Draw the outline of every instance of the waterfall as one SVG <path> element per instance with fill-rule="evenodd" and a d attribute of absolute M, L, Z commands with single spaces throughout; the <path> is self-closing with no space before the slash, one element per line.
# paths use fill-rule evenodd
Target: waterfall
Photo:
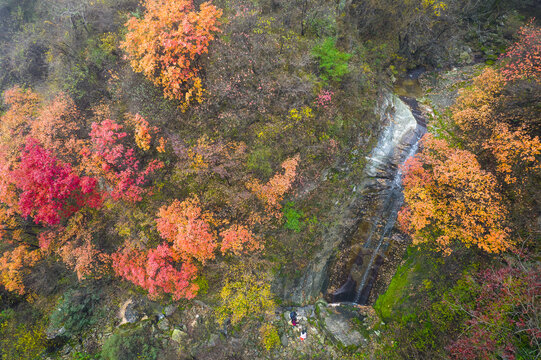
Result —
<path fill-rule="evenodd" d="M 390 206 L 392 206 L 391 214 L 391 218 L 386 219 L 386 223 L 377 245 L 371 256 L 365 272 L 364 273 L 361 281 L 357 288 L 357 290 L 354 302 L 356 303 L 365 304 L 369 295 L 369 291 L 365 291 L 366 287 L 366 282 L 369 273 L 373 266 L 377 254 L 379 254 L 380 249 L 385 240 L 390 234 L 395 225 L 398 212 L 403 204 L 402 185 L 402 170 L 400 166 L 393 180 L 392 187 L 390 191 L 391 193 L 390 199 L 395 198 L 395 201 L 389 201 Z M 418 140 L 411 148 L 401 165 L 411 156 L 415 155 L 418 149 Z M 363 298 L 363 290 L 366 294 Z M 366 249 L 367 244 L 363 245 Z"/>
<path fill-rule="evenodd" d="M 416 100 L 409 98 L 401 98 L 392 94 L 385 94 L 376 111 L 386 126 L 379 139 L 377 144 L 368 157 L 359 191 L 364 194 L 364 202 L 368 210 L 363 215 L 361 221 L 369 231 L 358 240 L 363 244 L 360 252 L 356 257 L 351 269 L 346 283 L 331 295 L 334 301 L 351 301 L 361 304 L 366 304 L 377 275 L 377 271 L 383 260 L 383 253 L 388 245 L 388 239 L 394 228 L 399 210 L 403 203 L 401 166 L 406 160 L 417 152 L 420 138 L 426 131 L 426 126 Z"/>

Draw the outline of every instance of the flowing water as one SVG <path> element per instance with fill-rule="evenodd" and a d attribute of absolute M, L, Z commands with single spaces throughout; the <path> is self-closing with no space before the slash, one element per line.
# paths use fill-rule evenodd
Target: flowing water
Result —
<path fill-rule="evenodd" d="M 375 281 L 379 267 L 383 263 L 391 234 L 395 226 L 398 212 L 403 203 L 401 165 L 417 152 L 419 140 L 426 131 L 426 124 L 416 100 L 412 98 L 402 97 L 392 94 L 386 94 L 378 107 L 377 112 L 386 126 L 375 147 L 367 158 L 367 163 L 359 190 L 362 195 L 366 210 L 362 215 L 358 229 L 353 238 L 354 244 L 351 248 L 351 259 L 347 279 L 341 287 L 330 295 L 332 302 L 354 302 L 360 304 L 366 304 Z"/>

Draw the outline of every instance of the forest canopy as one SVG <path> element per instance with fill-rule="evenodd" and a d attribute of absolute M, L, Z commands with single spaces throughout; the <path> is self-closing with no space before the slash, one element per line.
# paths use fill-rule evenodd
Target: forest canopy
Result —
<path fill-rule="evenodd" d="M 141 0 L 0 0 L 0 359 L 7 359 L 436 359 L 537 359 L 540 355 L 539 181 L 541 174 L 541 47 L 540 8 L 536 0 L 410 0 L 352 0 L 336 2 L 321 0 Z M 394 125 L 396 106 L 380 106 L 393 93 L 423 134 L 418 151 L 399 166 L 384 164 L 375 175 L 367 171 L 376 145 Z M 365 293 L 366 304 L 327 303 L 348 286 Z M 402 190 L 404 204 L 379 204 L 375 194 Z M 371 224 L 379 205 L 389 222 Z M 383 245 L 372 248 L 369 241 L 382 233 Z M 387 188 L 392 174 L 399 174 L 391 188 Z M 362 187 L 374 180 L 374 188 Z"/>

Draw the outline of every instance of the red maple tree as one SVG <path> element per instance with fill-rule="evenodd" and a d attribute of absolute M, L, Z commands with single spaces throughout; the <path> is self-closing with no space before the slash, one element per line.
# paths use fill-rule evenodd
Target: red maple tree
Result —
<path fill-rule="evenodd" d="M 89 177 L 80 177 L 74 173 L 70 165 L 58 161 L 51 152 L 43 148 L 36 139 L 29 138 L 20 157 L 20 165 L 10 173 L 13 183 L 20 191 L 18 205 L 22 216 L 32 216 L 35 222 L 51 225 L 56 225 L 63 219 L 70 216 L 84 206 L 96 208 L 101 205 L 101 195 L 97 190 L 97 179 Z"/>

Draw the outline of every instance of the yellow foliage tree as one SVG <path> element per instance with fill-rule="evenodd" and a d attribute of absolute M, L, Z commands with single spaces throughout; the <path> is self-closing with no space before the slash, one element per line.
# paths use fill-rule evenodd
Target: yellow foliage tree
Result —
<path fill-rule="evenodd" d="M 31 251 L 29 247 L 25 245 L 20 245 L 13 250 L 4 252 L 0 258 L 0 282 L 7 290 L 16 292 L 20 295 L 25 294 L 25 289 L 23 281 L 24 276 L 29 274 L 32 268 L 41 258 L 41 251 Z"/>
<path fill-rule="evenodd" d="M 38 359 L 45 351 L 47 347 L 47 340 L 45 330 L 45 324 L 41 320 L 35 323 L 31 324 L 21 322 L 20 315 L 10 309 L 0 313 L 0 359 L 8 359 L 29 360 Z"/>
<path fill-rule="evenodd" d="M 219 323 L 223 324 L 229 317 L 232 325 L 236 325 L 245 319 L 261 318 L 272 313 L 276 307 L 276 303 L 270 290 L 270 284 L 257 277 L 245 269 L 232 272 L 225 282 L 225 284 L 220 292 L 221 304 L 217 309 L 217 318 Z"/>

